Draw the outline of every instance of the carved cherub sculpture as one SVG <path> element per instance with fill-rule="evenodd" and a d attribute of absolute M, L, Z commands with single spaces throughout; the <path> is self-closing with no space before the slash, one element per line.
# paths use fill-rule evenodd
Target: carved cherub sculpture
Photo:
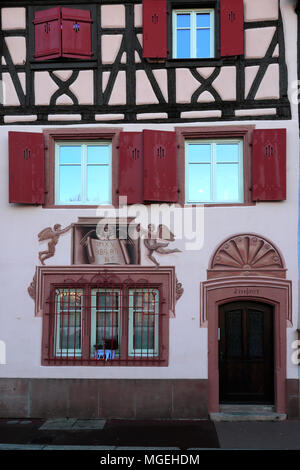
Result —
<path fill-rule="evenodd" d="M 172 249 L 167 248 L 170 242 L 175 240 L 174 234 L 170 231 L 168 227 L 162 224 L 158 225 L 158 229 L 155 233 L 155 228 L 153 224 L 148 224 L 148 232 L 140 228 L 140 231 L 145 235 L 144 242 L 145 247 L 148 249 L 148 258 L 153 261 L 156 266 L 159 266 L 159 263 L 153 255 L 154 251 L 160 254 L 168 254 L 178 252 L 182 252 L 178 248 Z"/>
<path fill-rule="evenodd" d="M 42 230 L 38 235 L 39 242 L 49 240 L 48 245 L 48 250 L 43 251 L 39 252 L 39 258 L 42 265 L 45 265 L 44 261 L 49 258 L 54 256 L 56 247 L 60 236 L 68 231 L 72 226 L 72 224 L 61 230 L 61 224 L 55 224 L 53 228 L 49 227 Z"/>

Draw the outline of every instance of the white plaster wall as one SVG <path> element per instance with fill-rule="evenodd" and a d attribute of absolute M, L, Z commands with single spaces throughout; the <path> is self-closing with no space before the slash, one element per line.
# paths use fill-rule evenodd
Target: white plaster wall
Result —
<path fill-rule="evenodd" d="M 158 255 L 161 265 L 175 265 L 178 278 L 185 290 L 176 307 L 176 318 L 170 319 L 170 349 L 169 368 L 152 367 L 146 368 L 115 367 L 111 368 L 79 367 L 44 367 L 40 366 L 42 319 L 34 316 L 34 304 L 27 291 L 38 262 L 38 253 L 44 245 L 37 242 L 37 233 L 45 227 L 60 223 L 64 226 L 76 221 L 79 216 L 97 216 L 96 211 L 89 209 L 45 209 L 38 207 L 8 205 L 8 188 L 7 131 L 12 130 L 42 131 L 37 127 L 13 126 L 2 128 L 0 132 L 0 144 L 2 156 L 0 167 L 1 182 L 0 187 L 0 211 L 2 223 L 1 238 L 1 264 L 0 281 L 3 288 L 0 315 L 0 339 L 6 343 L 7 353 L 7 365 L 0 365 L 0 377 L 18 377 L 129 378 L 207 378 L 207 329 L 199 327 L 200 282 L 206 280 L 206 271 L 210 257 L 218 244 L 232 234 L 247 232 L 255 232 L 272 240 L 281 249 L 288 268 L 287 277 L 293 281 L 293 328 L 287 330 L 288 357 L 288 378 L 297 377 L 297 367 L 293 366 L 289 358 L 292 352 L 291 343 L 296 339 L 297 315 L 297 288 L 298 282 L 297 259 L 297 227 L 298 135 L 297 120 L 272 123 L 273 127 L 286 127 L 288 136 L 287 201 L 278 203 L 260 203 L 255 206 L 246 207 L 210 207 L 205 209 L 204 218 L 204 247 L 196 251 L 185 251 L 185 240 L 177 240 L 172 244 L 184 252 L 167 255 Z M 64 234 L 58 243 L 55 257 L 46 261 L 46 265 L 70 265 L 70 234 Z M 139 131 L 146 127 L 169 130 L 173 129 L 172 125 L 153 125 L 148 126 L 136 125 L 124 126 L 124 130 Z M 270 122 L 264 121 L 256 124 L 257 128 L 270 128 Z M 142 264 L 151 264 L 142 252 Z"/>
<path fill-rule="evenodd" d="M 178 278 L 184 288 L 184 293 L 176 307 L 176 318 L 170 320 L 170 336 L 169 367 L 111 367 L 41 367 L 41 343 L 42 319 L 34 316 L 34 304 L 27 291 L 38 261 L 38 253 L 44 245 L 38 245 L 37 234 L 41 229 L 59 223 L 65 226 L 83 216 L 97 216 L 96 211 L 89 209 L 45 209 L 38 207 L 12 205 L 8 203 L 8 155 L 7 136 L 9 130 L 40 132 L 46 126 L 8 126 L 0 128 L 0 204 L 1 228 L 0 281 L 2 288 L 0 315 L 0 340 L 5 341 L 7 365 L 0 365 L 0 377 L 105 378 L 207 378 L 207 329 L 199 327 L 200 282 L 206 280 L 206 271 L 210 257 L 218 244 L 231 235 L 244 232 L 255 232 L 270 239 L 279 247 L 285 259 L 288 270 L 287 278 L 293 280 L 293 328 L 287 329 L 287 378 L 297 378 L 297 368 L 290 360 L 292 342 L 297 338 L 298 304 L 297 235 L 298 213 L 298 155 L 299 151 L 297 103 L 292 103 L 292 121 L 243 121 L 242 124 L 256 124 L 257 128 L 283 127 L 287 129 L 287 200 L 279 203 L 261 203 L 248 207 L 210 207 L 205 209 L 204 226 L 204 247 L 200 250 L 179 253 L 158 257 L 162 265 L 175 265 Z M 296 49 L 297 39 L 296 30 L 297 24 L 292 1 L 282 0 L 288 70 L 289 74 L 289 89 L 292 90 L 293 83 L 297 78 Z M 70 234 L 64 234 L 58 243 L 55 257 L 46 261 L 48 265 L 70 265 Z M 144 128 L 173 130 L 174 126 L 160 124 L 146 125 L 122 125 L 124 131 L 138 131 Z M 176 240 L 173 245 L 184 250 L 184 241 Z M 215 125 L 236 125 L 236 122 L 215 123 Z M 142 253 L 142 264 L 151 264 Z M 187 125 L 194 126 L 206 124 L 192 123 Z M 101 124 L 102 128 L 110 125 Z"/>

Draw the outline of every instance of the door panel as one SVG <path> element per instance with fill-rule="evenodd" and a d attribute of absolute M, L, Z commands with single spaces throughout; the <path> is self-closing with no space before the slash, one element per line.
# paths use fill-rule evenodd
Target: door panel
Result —
<path fill-rule="evenodd" d="M 219 362 L 220 402 L 263 403 L 272 403 L 274 399 L 274 369 L 273 346 L 273 312 L 271 306 L 249 301 L 247 302 L 234 302 L 220 307 L 219 316 L 220 335 L 219 340 Z"/>

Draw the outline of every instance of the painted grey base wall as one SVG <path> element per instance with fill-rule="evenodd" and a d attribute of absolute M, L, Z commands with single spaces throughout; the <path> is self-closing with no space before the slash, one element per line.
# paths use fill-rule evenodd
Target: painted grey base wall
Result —
<path fill-rule="evenodd" d="M 1 378 L 0 383 L 0 417 L 5 418 L 50 418 L 67 417 L 90 418 L 167 419 L 208 419 L 208 381 L 199 379 L 166 380 L 162 379 L 149 380 L 143 379 L 136 380 L 122 379 L 42 379 L 20 378 Z M 299 417 L 299 380 L 287 380 L 287 413 L 289 419 Z"/>

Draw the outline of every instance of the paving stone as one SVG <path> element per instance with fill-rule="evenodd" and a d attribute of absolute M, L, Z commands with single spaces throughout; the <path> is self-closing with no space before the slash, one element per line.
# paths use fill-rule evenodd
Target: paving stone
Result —
<path fill-rule="evenodd" d="M 38 429 L 43 430 L 68 430 L 72 429 L 73 426 L 77 420 L 76 418 L 69 418 L 67 419 L 49 419 Z"/>
<path fill-rule="evenodd" d="M 106 423 L 106 420 L 90 419 L 85 420 L 83 419 L 78 419 L 74 424 L 72 427 L 72 429 L 80 429 L 84 430 L 84 429 L 88 430 L 97 429 L 103 429 Z"/>

